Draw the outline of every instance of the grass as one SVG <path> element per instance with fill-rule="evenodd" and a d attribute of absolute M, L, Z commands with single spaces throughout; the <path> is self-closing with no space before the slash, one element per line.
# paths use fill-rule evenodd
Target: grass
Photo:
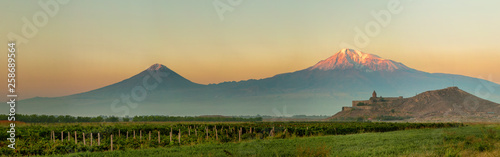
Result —
<path fill-rule="evenodd" d="M 500 138 L 498 134 L 500 130 L 500 125 L 492 124 L 475 124 L 470 126 L 456 128 L 408 130 L 380 133 L 369 133 L 335 136 L 322 136 L 299 138 L 245 141 L 241 143 L 226 143 L 222 144 L 216 143 L 166 148 L 160 148 L 109 152 L 83 153 L 70 154 L 65 156 L 500 156 Z"/>

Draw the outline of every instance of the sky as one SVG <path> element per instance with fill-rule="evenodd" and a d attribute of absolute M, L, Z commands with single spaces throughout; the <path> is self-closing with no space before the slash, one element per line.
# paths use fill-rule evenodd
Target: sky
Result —
<path fill-rule="evenodd" d="M 205 84 L 271 77 L 277 74 L 305 69 L 345 48 L 352 48 L 400 62 L 412 68 L 426 72 L 457 74 L 486 79 L 500 84 L 500 44 L 500 17 L 500 1 L 490 0 L 469 1 L 465 0 L 430 0 L 408 1 L 382 0 L 378 1 L 364 0 L 345 0 L 341 1 L 325 0 L 310 1 L 304 0 L 243 0 L 239 1 L 213 0 L 171 0 L 167 1 L 153 0 L 140 1 L 126 0 L 102 0 L 68 1 L 44 0 L 39 1 L 23 0 L 2 0 L 0 4 L 0 41 L 6 48 L 9 40 L 15 39 L 17 43 L 17 86 L 20 99 L 37 96 L 50 97 L 74 94 L 91 90 L 115 83 L 135 75 L 156 63 L 163 64 L 193 82 Z M 0 65 L 7 65 L 7 57 L 2 57 Z M 1 73 L 7 74 L 7 67 L 0 69 Z M 6 94 L 7 88 L 2 85 L 2 90 Z M 31 24 L 37 30 L 28 29 Z M 48 7 L 44 4 L 56 4 Z"/>

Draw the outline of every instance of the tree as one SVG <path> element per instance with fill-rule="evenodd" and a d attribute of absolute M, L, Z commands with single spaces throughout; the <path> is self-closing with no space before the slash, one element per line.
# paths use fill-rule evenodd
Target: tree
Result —
<path fill-rule="evenodd" d="M 96 117 L 92 118 L 92 122 L 103 122 L 103 117 L 99 116 L 100 117 Z"/>
<path fill-rule="evenodd" d="M 114 116 L 109 116 L 111 117 L 106 118 L 106 122 L 118 122 L 119 120 L 119 118 Z"/>

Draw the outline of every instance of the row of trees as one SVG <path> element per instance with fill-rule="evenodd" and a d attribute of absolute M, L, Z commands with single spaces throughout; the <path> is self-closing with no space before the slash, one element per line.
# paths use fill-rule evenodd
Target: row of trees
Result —
<path fill-rule="evenodd" d="M 111 116 L 107 117 L 103 116 L 93 117 L 84 117 L 78 116 L 76 117 L 68 115 L 61 116 L 49 115 L 35 115 L 37 114 L 28 115 L 18 114 L 14 117 L 16 117 L 15 121 L 20 121 L 28 123 L 65 123 L 86 122 L 119 122 L 120 118 L 119 117 Z M 0 115 L 0 119 L 2 119 L 6 120 L 8 115 Z M 127 118 L 122 118 L 124 122 L 125 121 L 129 121 L 131 119 Z"/>
<path fill-rule="evenodd" d="M 65 123 L 88 122 L 118 122 L 122 121 L 124 122 L 128 122 L 132 120 L 136 122 L 164 121 L 206 121 L 225 122 L 229 121 L 248 122 L 253 122 L 262 121 L 262 117 L 251 118 L 231 117 L 224 117 L 220 116 L 216 117 L 197 117 L 163 116 L 136 116 L 132 118 L 124 117 L 123 118 L 112 116 L 84 117 L 78 116 L 76 117 L 68 115 L 61 116 L 47 115 L 38 115 L 34 114 L 30 115 L 17 114 L 15 120 L 24 122 L 29 123 Z M 8 115 L 1 114 L 0 119 L 7 120 Z"/>
<path fill-rule="evenodd" d="M 147 121 L 201 121 L 208 122 L 206 121 L 225 122 L 229 122 L 233 121 L 242 122 L 255 122 L 262 121 L 262 117 L 248 118 L 234 117 L 214 116 L 213 117 L 209 116 L 192 117 L 188 117 L 162 116 L 135 116 L 132 120 L 136 122 Z"/>

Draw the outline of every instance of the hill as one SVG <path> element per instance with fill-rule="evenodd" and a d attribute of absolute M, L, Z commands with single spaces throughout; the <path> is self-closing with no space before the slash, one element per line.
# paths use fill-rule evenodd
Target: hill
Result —
<path fill-rule="evenodd" d="M 353 101 L 353 107 L 344 107 L 342 111 L 334 115 L 329 119 L 345 119 L 361 117 L 375 119 L 383 117 L 408 117 L 412 121 L 496 121 L 500 121 L 500 104 L 485 100 L 464 91 L 455 86 L 443 89 L 424 92 L 413 97 L 407 98 L 397 97 L 397 98 L 371 97 L 370 100 L 362 101 Z"/>

